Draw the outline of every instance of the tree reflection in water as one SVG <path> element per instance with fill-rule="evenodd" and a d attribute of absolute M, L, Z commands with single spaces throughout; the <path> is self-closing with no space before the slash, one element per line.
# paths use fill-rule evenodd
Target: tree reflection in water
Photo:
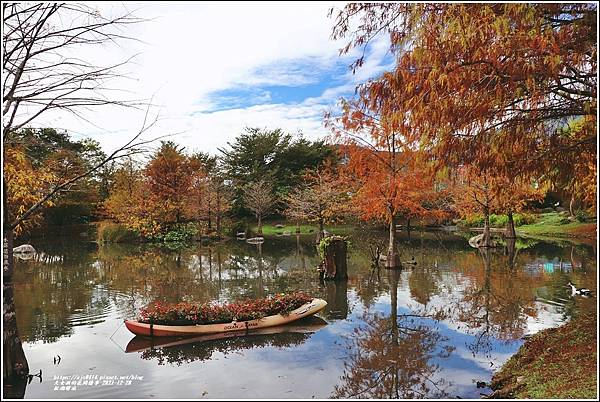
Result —
<path fill-rule="evenodd" d="M 432 324 L 443 317 L 443 313 L 423 310 L 398 315 L 397 288 L 400 271 L 389 271 L 391 306 L 391 312 L 389 317 L 379 314 L 364 313 L 364 325 L 355 329 L 352 339 L 348 348 L 352 354 L 349 360 L 345 365 L 341 383 L 335 387 L 332 396 L 338 398 L 427 398 L 436 397 L 441 398 L 449 396 L 445 390 L 450 384 L 438 375 L 441 370 L 440 366 L 433 360 L 447 358 L 454 349 L 451 345 L 443 345 L 448 339 L 442 336 Z"/>
<path fill-rule="evenodd" d="M 214 340 L 171 347 L 159 348 L 153 348 L 146 350 L 141 353 L 141 358 L 147 360 L 157 359 L 159 365 L 163 365 L 167 363 L 179 365 L 196 361 L 205 361 L 211 359 L 213 353 L 218 352 L 226 354 L 242 350 L 247 350 L 255 348 L 274 347 L 281 348 L 297 346 L 303 343 L 309 338 L 311 334 L 301 333 L 286 333 L 288 334 L 264 335 L 259 335 L 251 337 L 238 337 L 220 340 Z"/>
<path fill-rule="evenodd" d="M 226 354 L 243 350 L 268 347 L 283 348 L 301 345 L 315 332 L 326 326 L 327 322 L 317 316 L 311 316 L 291 324 L 275 327 L 256 330 L 250 333 L 220 333 L 200 336 L 193 338 L 154 338 L 136 337 L 132 338 L 126 348 L 126 352 L 141 352 L 141 358 L 147 360 L 157 359 L 159 366 L 166 363 L 179 365 L 196 361 L 205 361 L 210 359 L 215 352 Z"/>
<path fill-rule="evenodd" d="M 12 282 L 8 281 L 3 284 L 3 313 L 4 317 L 3 322 L 3 397 L 12 399 L 15 398 L 19 399 L 23 398 L 27 384 L 26 379 L 29 372 L 29 365 L 24 353 L 17 326 L 17 322 L 13 294 L 13 286 Z"/>
<path fill-rule="evenodd" d="M 537 313 L 533 289 L 543 284 L 543 278 L 525 275 L 522 271 L 515 270 L 509 265 L 504 264 L 501 258 L 492 259 L 492 250 L 484 248 L 479 249 L 480 259 L 463 264 L 463 266 L 474 265 L 483 262 L 483 269 L 471 270 L 469 286 L 464 290 L 462 299 L 457 302 L 456 309 L 459 321 L 466 324 L 467 331 L 473 335 L 473 341 L 467 345 L 474 356 L 480 354 L 490 359 L 493 348 L 493 339 L 508 341 L 519 340 L 525 333 L 528 317 L 535 317 Z M 498 263 L 494 267 L 493 262 Z"/>
<path fill-rule="evenodd" d="M 324 281 L 323 286 L 326 292 L 326 298 L 327 304 L 324 309 L 323 312 L 327 318 L 332 320 L 341 319 L 346 319 L 349 311 L 348 300 L 348 283 L 346 279 L 341 281 Z"/>

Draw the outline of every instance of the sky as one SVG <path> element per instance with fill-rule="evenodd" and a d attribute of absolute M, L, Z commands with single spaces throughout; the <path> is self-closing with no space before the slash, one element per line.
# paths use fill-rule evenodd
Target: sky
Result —
<path fill-rule="evenodd" d="M 120 61 L 135 55 L 125 70 L 127 78 L 107 83 L 108 87 L 123 90 L 132 99 L 152 99 L 153 106 L 149 111 L 150 120 L 158 116 L 158 121 L 145 135 L 147 139 L 172 134 L 170 139 L 186 147 L 189 152 L 202 151 L 214 154 L 248 127 L 273 129 L 280 128 L 292 134 L 302 133 L 308 139 L 323 139 L 330 133 L 323 125 L 323 114 L 329 110 L 335 112 L 339 98 L 353 96 L 356 85 L 389 69 L 393 60 L 388 51 L 387 38 L 381 37 L 368 47 L 366 64 L 353 74 L 348 66 L 359 56 L 358 50 L 341 57 L 338 50 L 347 42 L 330 39 L 334 18 L 328 17 L 329 8 L 343 8 L 343 3 L 314 2 L 310 3 L 125 3 L 115 3 L 88 3 L 105 15 L 117 15 L 126 9 L 147 21 L 129 27 L 123 34 L 136 38 L 98 49 L 81 49 L 81 55 L 102 64 Z M 82 112 L 84 119 L 65 114 L 46 116 L 46 124 L 68 130 L 75 139 L 90 137 L 99 141 L 107 153 L 116 148 L 138 131 L 142 125 L 145 110 L 120 109 L 103 107 Z"/>

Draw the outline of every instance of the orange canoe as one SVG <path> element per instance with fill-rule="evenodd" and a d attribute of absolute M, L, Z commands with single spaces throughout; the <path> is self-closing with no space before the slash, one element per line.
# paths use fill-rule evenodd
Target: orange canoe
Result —
<path fill-rule="evenodd" d="M 125 324 L 129 331 L 137 335 L 146 336 L 164 337 L 193 336 L 234 331 L 241 331 L 272 327 L 289 323 L 314 314 L 323 309 L 328 303 L 321 299 L 315 298 L 310 302 L 303 305 L 284 316 L 280 314 L 264 317 L 260 319 L 245 321 L 235 321 L 228 323 L 211 324 L 199 325 L 201 324 L 187 326 L 181 325 L 162 325 L 142 323 L 135 320 L 125 320 Z"/>

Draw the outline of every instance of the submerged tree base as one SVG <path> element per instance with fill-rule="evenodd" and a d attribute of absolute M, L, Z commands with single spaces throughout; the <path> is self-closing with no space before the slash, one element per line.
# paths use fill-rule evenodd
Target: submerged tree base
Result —
<path fill-rule="evenodd" d="M 595 399 L 597 395 L 596 349 L 597 319 L 595 313 L 587 313 L 581 315 L 563 326 L 541 331 L 526 341 L 517 354 L 510 358 L 501 371 L 494 375 L 492 382 L 493 393 L 491 398 L 532 398 L 536 399 L 567 398 Z"/>

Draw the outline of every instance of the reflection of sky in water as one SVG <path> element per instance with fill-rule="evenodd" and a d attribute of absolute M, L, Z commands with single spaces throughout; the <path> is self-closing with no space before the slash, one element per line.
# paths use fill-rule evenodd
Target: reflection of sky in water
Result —
<path fill-rule="evenodd" d="M 147 251 L 132 248 L 74 251 L 40 247 L 42 259 L 23 263 L 14 288 L 22 338 L 41 340 L 25 343 L 24 347 L 32 372 L 42 369 L 45 380 L 40 384 L 34 379 L 25 392 L 27 398 L 228 398 L 329 398 L 337 384 L 342 387 L 341 378 L 354 355 L 355 329 L 365 327 L 365 318 L 375 314 L 388 319 L 391 311 L 390 276 L 382 269 L 379 281 L 369 282 L 368 252 L 353 249 L 347 293 L 348 315 L 345 319 L 328 318 L 329 324 L 295 345 L 254 345 L 252 340 L 227 352 L 207 348 L 209 359 L 192 359 L 179 364 L 160 364 L 156 358 L 142 359 L 141 353 L 123 353 L 132 336 L 122 325 L 122 318 L 131 316 L 144 303 L 163 292 L 220 300 L 252 296 L 261 291 L 266 294 L 300 288 L 323 298 L 332 297 L 329 307 L 339 312 L 346 310 L 334 304 L 345 298 L 318 283 L 314 269 L 317 260 L 310 240 L 302 244 L 302 253 L 297 249 L 296 238 L 289 242 L 264 243 L 260 262 L 256 246 L 237 243 L 206 255 L 206 248 L 176 255 L 152 251 L 147 261 L 126 260 Z M 442 321 L 416 318 L 414 325 L 421 324 L 440 336 L 428 364 L 441 367 L 429 378 L 434 382 L 444 378 L 448 397 L 478 398 L 480 391 L 473 381 L 486 381 L 523 343 L 519 336 L 562 324 L 576 308 L 596 308 L 591 304 L 570 298 L 563 285 L 571 279 L 582 286 L 595 288 L 595 256 L 589 249 L 577 250 L 574 265 L 570 261 L 570 250 L 540 244 L 519 252 L 516 266 L 521 275 L 514 276 L 516 289 L 528 295 L 534 314 L 521 313 L 522 327 L 517 338 L 499 339 L 493 336 L 486 338 L 487 351 L 472 351 L 482 327 L 464 322 L 454 308 Z M 416 269 L 403 271 L 398 278 L 397 302 L 398 314 L 409 314 L 424 308 L 430 311 L 461 305 L 466 294 L 483 286 L 481 259 L 472 249 L 462 248 L 466 240 L 452 239 L 414 245 L 405 255 L 414 254 L 420 263 Z M 53 376 L 74 375 L 142 375 L 145 379 L 128 386 L 85 387 L 69 392 L 53 391 Z M 166 263 L 168 273 L 157 283 L 152 282 L 154 269 L 161 268 Z M 493 255 L 492 271 L 502 273 L 503 255 Z M 492 290 L 503 286 L 504 276 L 494 277 Z M 446 345 L 454 348 L 448 355 L 438 355 Z M 57 321 L 53 335 L 49 334 L 51 320 Z M 192 353 L 200 347 L 181 349 L 181 353 Z M 62 358 L 60 365 L 52 364 L 56 354 Z M 582 255 L 586 256 L 587 269 L 582 268 Z M 424 292 L 426 296 L 416 297 L 417 292 Z M 426 300 L 426 307 L 416 300 Z M 326 309 L 321 316 L 330 317 Z"/>
<path fill-rule="evenodd" d="M 451 382 L 451 396 L 458 395 L 464 398 L 478 398 L 480 390 L 474 388 L 474 381 L 488 380 L 492 375 L 494 370 L 502 365 L 510 356 L 516 352 L 523 342 L 521 339 L 508 342 L 491 337 L 490 342 L 492 352 L 490 356 L 475 355 L 467 346 L 475 343 L 475 336 L 464 331 L 465 326 L 459 324 L 450 318 L 445 320 L 437 321 L 429 319 L 417 319 L 418 323 L 433 329 L 445 339 L 442 343 L 446 345 L 451 345 L 455 348 L 446 359 L 434 357 L 429 361 L 439 364 L 443 369 L 435 375 L 440 378 L 445 378 Z M 385 316 L 390 316 L 390 304 L 389 295 L 379 298 L 373 309 L 381 313 Z M 398 291 L 398 314 L 411 314 L 415 310 L 407 308 L 402 308 L 401 294 L 405 292 Z"/>

